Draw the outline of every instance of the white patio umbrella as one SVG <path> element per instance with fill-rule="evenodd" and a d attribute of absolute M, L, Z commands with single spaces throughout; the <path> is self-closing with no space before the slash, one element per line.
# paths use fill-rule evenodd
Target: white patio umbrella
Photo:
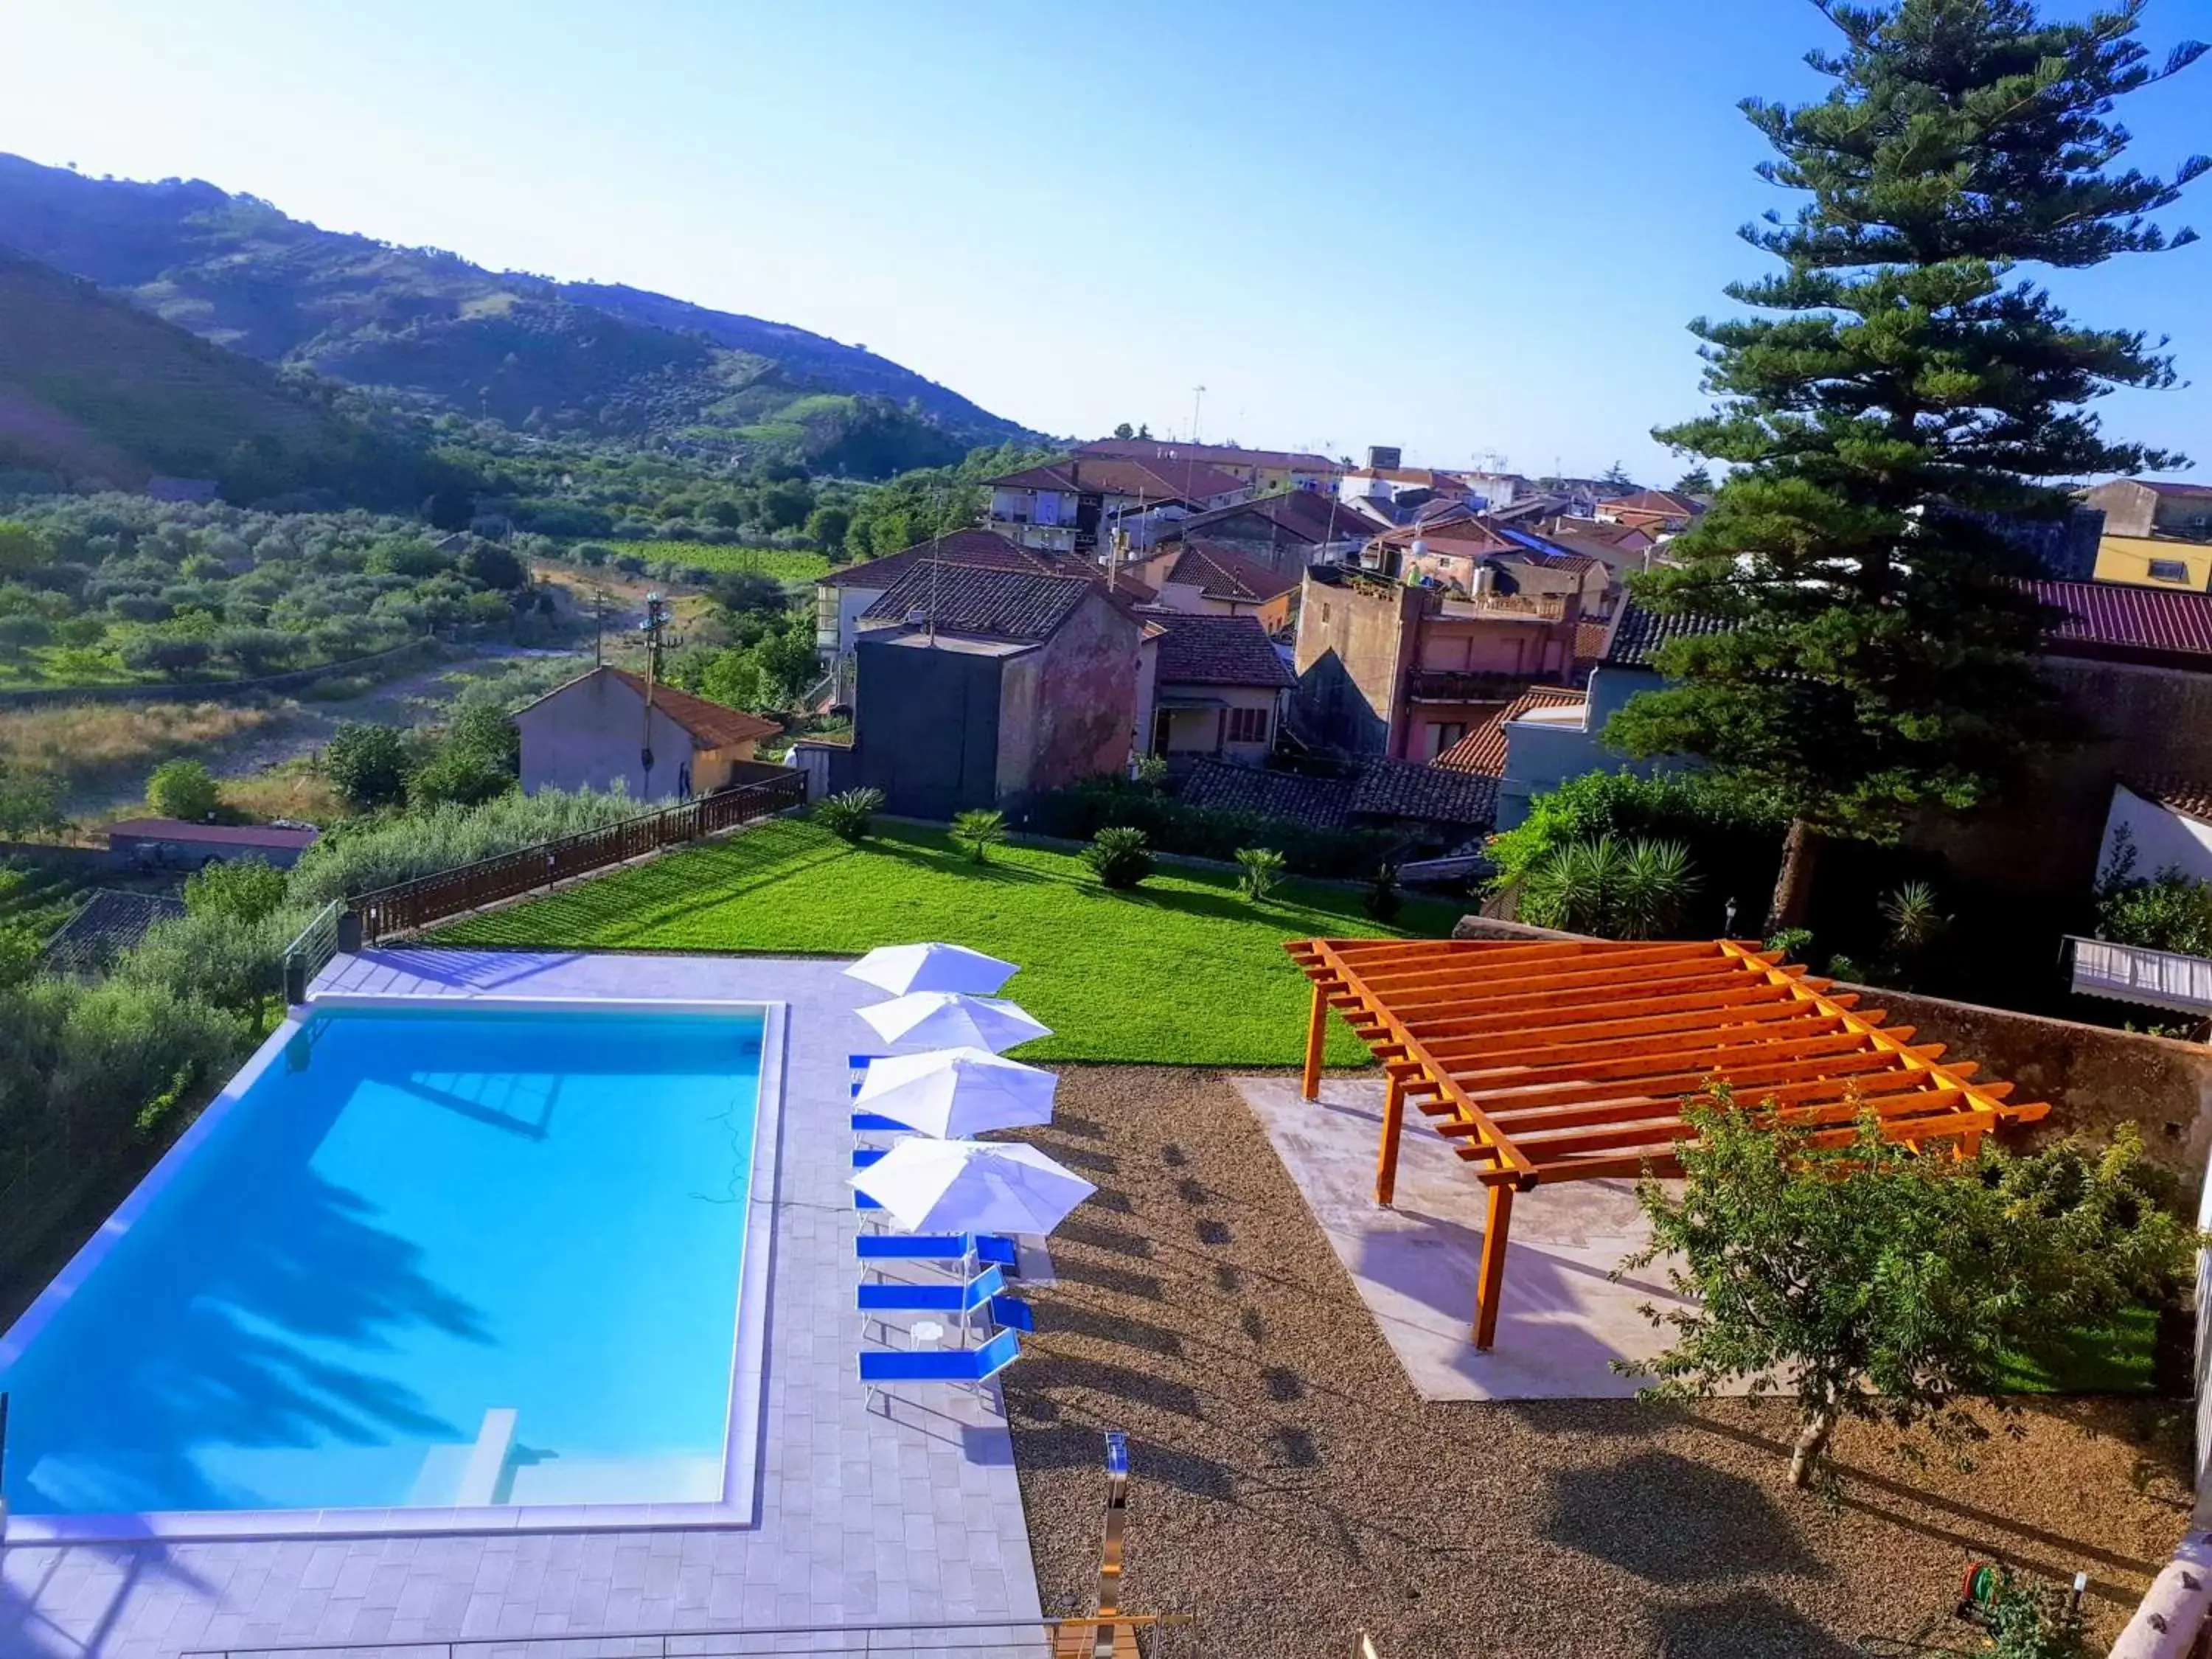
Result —
<path fill-rule="evenodd" d="M 957 1047 L 872 1060 L 854 1103 L 939 1139 L 965 1139 L 990 1129 L 1046 1124 L 1051 1120 L 1057 1076 L 976 1047 Z"/>
<path fill-rule="evenodd" d="M 1052 1033 L 1012 1001 L 942 992 L 916 992 L 859 1010 L 860 1014 L 885 1042 L 933 1047 L 975 1047 L 996 1053 Z"/>
<path fill-rule="evenodd" d="M 899 996 L 917 991 L 956 993 L 987 996 L 994 995 L 1017 969 L 1016 965 L 964 947 L 939 942 L 876 947 L 846 969 L 845 974 Z"/>
<path fill-rule="evenodd" d="M 876 1162 L 850 1176 L 851 1184 L 880 1206 L 902 1229 L 916 1233 L 1048 1233 L 1076 1206 L 1097 1190 L 1094 1186 L 1036 1148 L 1023 1144 L 938 1139 L 918 1136 L 901 1140 Z"/>

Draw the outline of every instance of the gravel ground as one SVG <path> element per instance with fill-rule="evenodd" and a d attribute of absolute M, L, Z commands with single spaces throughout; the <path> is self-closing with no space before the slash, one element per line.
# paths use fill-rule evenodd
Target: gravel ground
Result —
<path fill-rule="evenodd" d="M 1723 1401 L 1689 1410 L 1634 1403 L 1423 1404 L 1413 1392 L 1256 1123 L 1219 1073 L 1156 1068 L 1065 1067 L 1057 1123 L 1035 1138 L 1100 1184 L 1100 1194 L 1055 1237 L 1060 1283 L 1036 1292 L 1040 1330 L 1007 1382 L 1016 1455 L 1047 1612 L 1094 1606 L 1102 1487 L 1099 1430 L 1127 1430 L 1134 1462 L 1125 1607 L 1197 1613 L 1196 1630 L 1160 1632 L 1157 1655 L 1348 1656 L 1365 1627 L 1386 1659 L 1469 1659 L 1473 1655 L 1842 1659 L 1863 1632 L 1975 1646 L 1948 1613 L 1965 1562 L 1998 1558 L 2055 1579 L 2089 1571 L 2093 1625 L 2108 1640 L 2181 1534 L 2187 1510 L 2185 1413 L 2170 1402 L 2032 1401 L 1981 1452 L 1975 1472 L 1914 1466 L 1886 1432 L 1853 1426 L 1839 1436 L 1840 1503 L 1791 1492 L 1783 1479 L 1788 1425 L 1778 1407 Z"/>

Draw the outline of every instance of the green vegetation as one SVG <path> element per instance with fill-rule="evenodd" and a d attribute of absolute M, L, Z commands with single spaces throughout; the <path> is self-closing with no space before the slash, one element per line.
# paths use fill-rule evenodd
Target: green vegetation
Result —
<path fill-rule="evenodd" d="M 1760 170 L 1771 184 L 1810 195 L 1793 216 L 1746 233 L 1786 269 L 1728 291 L 1741 304 L 1785 315 L 1698 321 L 1716 412 L 1655 434 L 1678 450 L 1732 464 L 1709 513 L 1669 549 L 1678 562 L 1633 581 L 1646 603 L 1727 619 L 1731 629 L 1668 642 L 1658 665 L 1679 686 L 1636 697 L 1609 723 L 1607 739 L 1637 755 L 1692 754 L 1781 797 L 1791 818 L 1767 930 L 1802 922 L 1823 836 L 1893 840 L 1916 811 L 1970 809 L 1990 799 L 2028 748 L 2064 738 L 2053 690 L 2029 662 L 2042 623 L 2035 600 L 2011 580 L 2030 566 L 2004 532 L 2005 520 L 2057 520 L 2070 509 L 2066 490 L 2041 482 L 2168 470 L 2181 458 L 2104 437 L 2087 405 L 2115 388 L 2172 386 L 2173 366 L 2142 333 L 2079 326 L 2019 268 L 2035 264 L 2076 270 L 2170 244 L 2146 216 L 2168 206 L 2212 159 L 2191 158 L 2169 179 L 2113 168 L 2129 135 L 2108 118 L 2114 100 L 2182 71 L 2206 48 L 2187 45 L 2155 68 L 2136 35 L 2138 6 L 2050 22 L 2016 0 L 1902 0 L 1901 5 L 1824 7 L 1844 46 L 1809 60 L 1835 82 L 1824 100 L 1793 106 L 1753 98 L 1743 108 L 1777 153 Z"/>
<path fill-rule="evenodd" d="M 2052 1357 L 2069 1332 L 2106 1324 L 2130 1307 L 2172 1297 L 2200 1241 L 2177 1216 L 2178 1182 L 2144 1158 L 2131 1133 L 2094 1152 L 2070 1140 L 2016 1157 L 1985 1143 L 1974 1158 L 1926 1156 L 1887 1139 L 1872 1112 L 1845 1130 L 1784 1113 L 1738 1109 L 1723 1085 L 1687 1114 L 1697 1135 L 1679 1146 L 1684 1178 L 1679 1199 L 1655 1178 L 1639 1182 L 1638 1201 L 1652 1227 L 1650 1245 L 1624 1260 L 1621 1273 L 1641 1271 L 1673 1255 L 1667 1278 L 1688 1306 L 1646 1316 L 1674 1334 L 1667 1351 L 1631 1370 L 1654 1378 L 1651 1396 L 1694 1398 L 1734 1382 L 1796 1397 L 1800 1428 L 1790 1465 L 1793 1485 L 1812 1486 L 1834 1430 L 1845 1417 L 1924 1430 L 1954 1449 L 1986 1436 L 1968 1401 L 1998 1389 L 2015 1355 Z"/>
<path fill-rule="evenodd" d="M 1142 830 L 1151 847 L 1160 852 L 1224 861 L 1233 860 L 1242 848 L 1262 843 L 1283 854 L 1288 869 L 1298 874 L 1348 878 L 1366 878 L 1394 854 L 1395 836 L 1369 830 L 1317 830 L 1298 823 L 1185 805 L 1164 793 L 1164 764 L 1134 780 L 1104 774 L 1032 799 L 1028 825 L 1036 834 L 1085 842 L 1109 825 Z"/>
<path fill-rule="evenodd" d="M 2173 867 L 2147 878 L 2136 873 L 2139 856 L 2131 830 L 2123 823 L 2115 833 L 2112 852 L 2100 878 L 2098 891 L 2098 929 L 2100 937 L 2142 948 L 2212 957 L 2212 884 L 2191 878 Z"/>
<path fill-rule="evenodd" d="M 217 785 L 210 769 L 200 761 L 181 757 L 163 763 L 149 776 L 147 790 L 147 803 L 153 811 L 162 816 L 197 822 L 210 818 L 220 800 Z"/>
<path fill-rule="evenodd" d="M 1166 865 L 1133 895 L 1106 891 L 1074 854 L 1011 842 L 980 869 L 941 831 L 883 823 L 869 842 L 850 846 L 813 822 L 785 820 L 441 930 L 439 943 L 569 949 L 703 950 L 817 955 L 858 954 L 876 945 L 924 939 L 951 939 L 1024 964 L 1007 991 L 1056 1033 L 1020 1053 L 1025 1058 L 1203 1065 L 1293 1066 L 1302 1054 L 1309 987 L 1280 947 L 1288 938 L 1375 933 L 1353 892 L 1294 880 L 1258 906 L 1238 892 L 1234 873 Z M 1409 900 L 1398 932 L 1441 937 L 1459 917 L 1460 906 Z M 1361 1064 L 1365 1049 L 1340 1024 L 1329 1035 L 1331 1063 Z"/>
<path fill-rule="evenodd" d="M 1528 874 L 1519 899 L 1520 918 L 1540 927 L 1623 939 L 1674 937 L 1702 882 L 1692 869 L 1687 848 L 1680 842 L 1639 840 L 1624 842 L 1607 834 L 1594 840 L 1577 840 L 1555 849 Z"/>
<path fill-rule="evenodd" d="M 953 819 L 950 832 L 952 842 L 966 849 L 973 861 L 978 864 L 988 863 L 990 849 L 1006 842 L 1007 830 L 1003 812 L 993 810 L 975 809 L 961 812 Z"/>
<path fill-rule="evenodd" d="M 1283 879 L 1286 872 L 1285 860 L 1280 852 L 1265 847 L 1238 848 L 1235 857 L 1240 871 L 1239 885 L 1247 897 L 1257 902 L 1265 901 Z"/>
<path fill-rule="evenodd" d="M 1084 862 L 1103 887 L 1115 890 L 1132 890 L 1140 886 L 1152 873 L 1154 866 L 1144 832 L 1135 828 L 1111 826 L 1100 830 L 1081 854 Z"/>
<path fill-rule="evenodd" d="M 816 805 L 811 814 L 812 820 L 831 834 L 848 842 L 858 842 L 873 832 L 873 816 L 883 809 L 885 799 L 882 791 L 872 787 L 859 787 L 832 793 Z"/>
<path fill-rule="evenodd" d="M 644 559 L 646 574 L 673 579 L 689 579 L 693 573 L 702 573 L 708 577 L 726 573 L 759 574 L 782 583 L 811 583 L 830 572 L 830 561 L 824 554 L 803 549 L 714 544 L 703 542 L 652 540 L 622 544 L 621 550 Z"/>

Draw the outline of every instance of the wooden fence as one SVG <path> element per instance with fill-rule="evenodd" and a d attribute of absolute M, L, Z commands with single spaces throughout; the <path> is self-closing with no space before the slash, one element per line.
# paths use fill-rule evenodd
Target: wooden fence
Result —
<path fill-rule="evenodd" d="M 783 771 L 777 776 L 742 785 L 609 825 L 371 892 L 353 901 L 349 908 L 360 922 L 362 943 L 368 944 L 572 878 L 805 805 L 807 796 L 805 776 L 798 771 Z"/>

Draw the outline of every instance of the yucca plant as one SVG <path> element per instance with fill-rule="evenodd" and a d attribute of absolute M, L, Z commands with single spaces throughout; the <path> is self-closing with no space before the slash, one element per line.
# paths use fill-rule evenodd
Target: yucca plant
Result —
<path fill-rule="evenodd" d="M 1403 908 L 1403 898 L 1399 890 L 1397 866 L 1388 864 L 1379 866 L 1362 896 L 1362 908 L 1370 919 L 1386 924 L 1394 921 Z"/>
<path fill-rule="evenodd" d="M 1152 861 L 1143 830 L 1126 826 L 1108 826 L 1098 830 L 1091 843 L 1084 848 L 1081 857 L 1104 887 L 1118 890 L 1135 889 L 1152 873 Z"/>
<path fill-rule="evenodd" d="M 1528 872 L 1519 899 L 1520 918 L 1539 927 L 1575 933 L 1595 933 L 1604 930 L 1625 855 L 1622 847 L 1611 835 L 1567 842 Z"/>
<path fill-rule="evenodd" d="M 873 815 L 884 806 L 885 799 L 882 790 L 866 787 L 843 791 L 826 797 L 814 807 L 813 818 L 832 833 L 848 842 L 857 842 L 872 833 Z"/>
<path fill-rule="evenodd" d="M 1701 884 L 1692 868 L 1688 848 L 1680 842 L 1640 840 L 1631 844 L 1622 858 L 1610 897 L 1607 932 L 1614 938 L 1640 939 L 1664 937 L 1679 931 L 1686 908 Z"/>
<path fill-rule="evenodd" d="M 1003 813 L 995 810 L 973 809 L 957 813 L 951 826 L 951 839 L 968 850 L 972 861 L 981 864 L 987 862 L 989 848 L 1005 842 L 1007 833 Z"/>
<path fill-rule="evenodd" d="M 1255 902 L 1263 902 L 1284 877 L 1287 863 L 1280 852 L 1267 847 L 1238 848 L 1234 856 L 1241 870 L 1239 884 L 1245 896 Z"/>
<path fill-rule="evenodd" d="M 1881 912 L 1889 928 L 1890 947 L 1902 956 L 1916 956 L 1935 944 L 1949 927 L 1952 919 L 1941 912 L 1933 886 L 1925 881 L 1906 881 L 1881 902 Z"/>

